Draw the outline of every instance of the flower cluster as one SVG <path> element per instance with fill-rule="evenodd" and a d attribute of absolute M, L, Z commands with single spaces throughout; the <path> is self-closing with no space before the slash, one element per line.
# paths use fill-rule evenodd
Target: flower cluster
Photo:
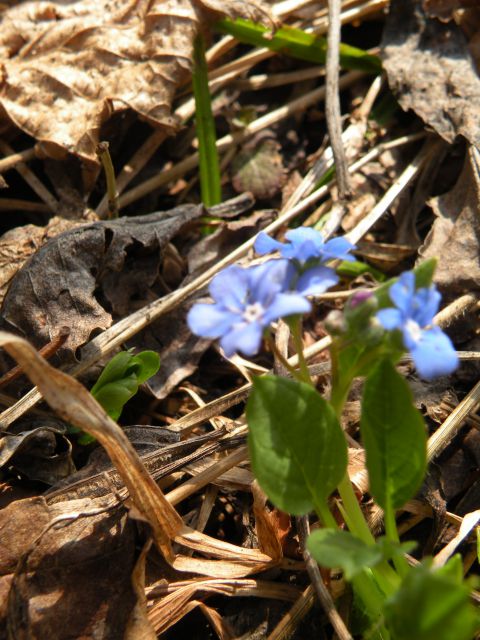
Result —
<path fill-rule="evenodd" d="M 409 351 L 420 375 L 426 379 L 431 379 L 438 376 L 452 373 L 458 367 L 458 357 L 449 337 L 437 326 L 432 325 L 433 319 L 438 310 L 441 298 L 440 292 L 433 286 L 416 289 L 414 272 L 405 272 L 400 276 L 399 280 L 390 287 L 389 296 L 395 307 L 382 309 L 375 315 L 386 330 L 397 330 L 401 332 L 404 347 Z"/>
<path fill-rule="evenodd" d="M 269 260 L 262 265 L 246 268 L 231 266 L 219 273 L 212 281 L 208 290 L 215 304 L 195 304 L 188 314 L 188 324 L 193 332 L 203 337 L 220 338 L 220 345 L 228 357 L 239 351 L 249 356 L 256 354 L 260 347 L 263 334 L 272 322 L 280 318 L 308 312 L 312 306 L 305 296 L 321 294 L 340 280 L 333 269 L 324 264 L 332 259 L 353 260 L 348 252 L 354 248 L 345 238 L 338 238 L 325 242 L 319 232 L 309 228 L 300 228 L 286 232 L 287 243 L 280 243 L 262 232 L 257 238 L 255 249 L 260 255 L 279 250 L 281 258 Z"/>
<path fill-rule="evenodd" d="M 320 233 L 310 228 L 301 227 L 287 232 L 284 244 L 260 232 L 254 246 L 259 255 L 278 251 L 279 257 L 268 260 L 261 265 L 246 268 L 231 266 L 219 273 L 211 282 L 209 289 L 214 304 L 194 304 L 188 315 L 188 324 L 193 332 L 203 337 L 220 339 L 220 345 L 228 357 L 239 351 L 248 356 L 258 353 L 265 331 L 277 319 L 309 312 L 312 306 L 306 296 L 319 295 L 337 283 L 339 278 L 333 267 L 327 264 L 333 260 L 354 260 L 350 253 L 355 248 L 347 239 L 340 237 L 325 242 Z M 373 338 L 370 348 L 376 348 L 383 339 L 384 331 L 398 332 L 404 348 L 410 352 L 420 376 L 428 379 L 453 372 L 458 365 L 458 357 L 449 337 L 433 324 L 433 319 L 438 310 L 441 297 L 435 286 L 416 288 L 414 272 L 404 272 L 389 289 L 389 296 L 393 306 L 377 311 L 377 300 L 371 292 L 357 292 L 347 304 L 344 321 L 336 324 L 337 333 L 356 318 L 354 325 L 364 345 L 370 328 Z"/>

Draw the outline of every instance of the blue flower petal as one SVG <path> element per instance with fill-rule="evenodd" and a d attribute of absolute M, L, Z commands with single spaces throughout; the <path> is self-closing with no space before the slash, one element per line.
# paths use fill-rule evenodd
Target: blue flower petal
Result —
<path fill-rule="evenodd" d="M 434 317 L 438 311 L 441 299 L 441 295 L 436 288 L 432 286 L 432 287 L 419 289 L 415 295 L 414 304 L 415 309 L 414 316 L 420 326 L 424 327 L 432 323 Z"/>
<path fill-rule="evenodd" d="M 249 277 L 250 301 L 259 301 L 265 308 L 269 305 L 276 294 L 286 288 L 288 284 L 286 277 L 288 266 L 288 261 L 280 259 L 274 259 L 253 267 L 249 268 Z"/>
<path fill-rule="evenodd" d="M 239 312 L 244 307 L 248 292 L 248 271 L 237 265 L 232 265 L 227 267 L 216 275 L 211 282 L 209 286 L 209 291 L 213 299 L 221 305 L 230 311 Z"/>
<path fill-rule="evenodd" d="M 298 228 L 290 230 L 285 234 L 286 239 L 293 244 L 300 245 L 306 242 L 311 242 L 316 246 L 318 250 L 322 250 L 324 244 L 324 240 L 322 234 L 314 229 L 310 227 L 298 227 Z"/>
<path fill-rule="evenodd" d="M 411 316 L 412 299 L 414 295 L 415 287 L 415 276 L 413 272 L 404 272 L 400 277 L 398 281 L 391 286 L 389 290 L 389 295 L 395 306 L 403 312 L 406 318 Z"/>
<path fill-rule="evenodd" d="M 260 232 L 257 237 L 254 244 L 254 250 L 260 255 L 262 255 L 282 249 L 284 245 L 280 242 L 272 238 L 264 232 Z"/>
<path fill-rule="evenodd" d="M 274 299 L 272 303 L 268 308 L 265 314 L 264 319 L 265 323 L 269 324 L 275 320 L 297 314 L 302 314 L 311 311 L 311 304 L 306 298 L 301 295 L 294 293 L 279 293 Z"/>
<path fill-rule="evenodd" d="M 339 277 L 332 268 L 321 265 L 309 269 L 299 277 L 296 287 L 298 292 L 305 296 L 312 295 L 319 295 L 323 293 L 332 286 L 338 283 Z"/>
<path fill-rule="evenodd" d="M 220 345 L 224 351 L 226 356 L 230 357 L 235 353 L 239 351 L 248 356 L 252 356 L 259 352 L 261 344 L 263 332 L 263 327 L 258 323 L 238 323 L 232 330 L 224 335 L 220 341 Z"/>
<path fill-rule="evenodd" d="M 224 310 L 222 307 L 216 304 L 195 304 L 190 310 L 187 317 L 187 323 L 192 332 L 202 337 L 211 338 L 218 338 L 228 331 L 232 324 L 238 321 L 238 315 Z"/>
<path fill-rule="evenodd" d="M 376 316 L 382 325 L 386 330 L 392 330 L 397 329 L 401 327 L 403 323 L 403 316 L 399 309 L 393 308 L 385 308 L 387 309 L 382 309 L 377 312 Z"/>
<path fill-rule="evenodd" d="M 429 380 L 438 376 L 451 374 L 457 367 L 459 362 L 457 354 L 449 337 L 441 331 L 440 327 L 433 327 L 433 328 L 422 332 L 422 337 L 411 351 L 411 354 L 416 366 L 417 370 L 421 377 Z"/>
<path fill-rule="evenodd" d="M 323 255 L 325 260 L 334 259 L 338 259 L 346 261 L 354 261 L 355 257 L 347 253 L 357 248 L 344 237 L 336 237 L 326 242 L 323 249 Z"/>

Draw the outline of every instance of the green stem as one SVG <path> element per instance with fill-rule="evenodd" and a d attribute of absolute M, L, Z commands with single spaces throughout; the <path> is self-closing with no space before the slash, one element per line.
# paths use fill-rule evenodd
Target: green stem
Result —
<path fill-rule="evenodd" d="M 397 527 L 395 515 L 395 511 L 389 503 L 384 512 L 385 533 L 388 539 L 393 542 L 399 544 L 400 540 Z M 404 578 L 409 571 L 409 565 L 405 557 L 399 554 L 395 554 L 393 558 L 393 562 L 398 574 Z"/>
<path fill-rule="evenodd" d="M 300 372 L 302 381 L 312 386 L 314 386 L 303 351 L 302 330 L 302 323 L 301 316 L 297 316 L 289 323 L 298 359 Z"/>
<path fill-rule="evenodd" d="M 288 361 L 279 350 L 277 347 L 274 339 L 270 333 L 266 333 L 265 340 L 269 346 L 270 349 L 274 355 L 286 370 L 291 374 L 293 378 L 301 382 L 303 380 L 299 373 Z"/>
<path fill-rule="evenodd" d="M 367 570 L 351 579 L 355 590 L 361 599 L 367 611 L 370 620 L 374 623 L 382 620 L 383 616 L 383 611 L 384 599 L 382 595 L 378 590 L 373 580 L 372 574 Z M 378 640 L 389 640 L 390 635 L 383 625 L 380 625 L 372 637 Z"/>
<path fill-rule="evenodd" d="M 221 202 L 221 187 L 220 172 L 216 140 L 215 124 L 212 111 L 210 93 L 208 83 L 208 72 L 205 55 L 205 44 L 203 36 L 199 33 L 194 42 L 194 65 L 192 80 L 196 112 L 195 117 L 199 149 L 199 166 L 202 201 L 204 205 L 211 206 Z"/>
<path fill-rule="evenodd" d="M 316 503 L 315 506 L 315 510 L 325 528 L 329 528 L 336 529 L 338 528 L 338 524 L 334 518 L 327 504 L 325 503 Z"/>
<path fill-rule="evenodd" d="M 371 545 L 375 543 L 375 539 L 369 528 L 355 494 L 347 472 L 338 486 L 338 490 L 345 510 L 348 515 L 349 520 L 348 525 L 351 532 L 353 534 L 367 544 Z"/>

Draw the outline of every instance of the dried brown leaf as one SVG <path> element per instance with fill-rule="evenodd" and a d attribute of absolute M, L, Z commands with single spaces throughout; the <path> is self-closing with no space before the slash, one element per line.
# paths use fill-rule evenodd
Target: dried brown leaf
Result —
<path fill-rule="evenodd" d="M 422 8 L 420 0 L 392 0 L 383 38 L 383 59 L 390 85 L 405 110 L 412 109 L 447 141 L 452 142 L 458 135 L 462 135 L 472 144 L 480 146 L 480 80 L 461 29 L 453 21 L 446 24 L 434 18 L 428 18 Z"/>
<path fill-rule="evenodd" d="M 54 638 L 61 640 L 76 638 L 113 640 L 122 636 L 129 613 L 134 605 L 135 596 L 129 582 L 135 559 L 135 529 L 121 504 L 110 510 L 103 509 L 101 503 L 86 499 L 48 506 L 43 498 L 16 501 L 0 512 L 0 529 L 2 536 L 0 551 L 0 570 L 6 605 L 0 617 L 0 636 L 20 639 Z"/>
<path fill-rule="evenodd" d="M 153 296 L 150 289 L 157 281 L 160 262 L 166 245 L 185 223 L 203 213 L 203 206 L 185 205 L 166 212 L 159 212 L 134 218 L 122 218 L 112 221 L 103 221 L 76 227 L 58 235 L 43 245 L 23 266 L 14 277 L 3 302 L 1 315 L 8 328 L 15 327 L 40 347 L 57 335 L 59 326 L 71 327 L 70 335 L 60 351 L 71 359 L 76 349 L 87 341 L 93 331 L 110 327 L 113 316 L 117 318 L 125 316 L 139 300 L 147 300 Z"/>
<path fill-rule="evenodd" d="M 75 469 L 71 455 L 72 449 L 71 442 L 64 435 L 66 431 L 65 425 L 50 419 L 25 421 L 15 425 L 15 430 L 0 437 L 0 467 L 5 468 L 7 466 L 20 472 L 27 478 L 52 485 L 73 473 Z"/>
<path fill-rule="evenodd" d="M 2 303 L 7 290 L 13 278 L 29 257 L 36 251 L 49 239 L 81 223 L 58 217 L 50 218 L 49 223 L 44 227 L 33 225 L 27 225 L 14 228 L 4 234 L 0 238 L 0 303 Z"/>
<path fill-rule="evenodd" d="M 178 126 L 171 113 L 171 104 L 177 86 L 184 81 L 190 72 L 194 39 L 210 11 L 233 17 L 245 17 L 263 21 L 269 16 L 268 9 L 260 2 L 241 2 L 237 0 L 132 0 L 79 0 L 65 3 L 61 0 L 47 2 L 23 2 L 4 11 L 0 43 L 0 54 L 3 61 L 0 78 L 0 103 L 6 115 L 23 131 L 43 142 L 51 155 L 67 151 L 96 163 L 95 151 L 101 126 L 114 112 L 130 108 L 153 125 L 172 131 Z"/>
<path fill-rule="evenodd" d="M 154 629 L 147 616 L 147 600 L 145 592 L 145 567 L 147 555 L 151 545 L 151 539 L 144 546 L 135 566 L 132 576 L 132 580 L 133 588 L 137 597 L 135 606 L 128 621 L 125 633 L 124 640 L 156 640 L 157 636 Z"/>
<path fill-rule="evenodd" d="M 422 248 L 418 251 L 423 258 L 435 257 L 439 260 L 434 278 L 436 283 L 451 296 L 467 291 L 478 290 L 480 279 L 480 222 L 478 214 L 480 199 L 480 154 L 473 146 L 467 154 L 463 170 L 457 182 L 451 191 L 430 201 L 436 218 Z"/>

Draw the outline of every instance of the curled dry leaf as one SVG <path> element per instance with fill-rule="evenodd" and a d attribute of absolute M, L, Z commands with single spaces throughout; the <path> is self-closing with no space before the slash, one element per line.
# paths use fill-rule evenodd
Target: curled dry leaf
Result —
<path fill-rule="evenodd" d="M 472 144 L 480 146 L 480 79 L 469 51 L 466 40 L 460 28 L 452 21 L 446 24 L 434 18 L 427 18 L 419 0 L 392 0 L 383 38 L 383 60 L 390 84 L 404 110 L 412 109 L 445 140 L 452 142 L 458 135 L 462 135 Z"/>
<path fill-rule="evenodd" d="M 69 476 L 76 470 L 71 455 L 72 446 L 69 439 L 65 435 L 66 427 L 60 423 L 50 419 L 42 420 L 29 420 L 27 428 L 23 431 L 21 422 L 15 425 L 15 433 L 6 433 L 0 437 L 0 468 L 10 467 L 22 473 L 25 477 L 51 485 Z"/>
<path fill-rule="evenodd" d="M 6 10 L 3 14 L 0 48 L 2 63 L 0 77 L 0 102 L 6 115 L 20 128 L 43 143 L 48 153 L 52 155 L 67 151 L 78 155 L 84 159 L 97 163 L 95 152 L 101 126 L 113 112 L 130 108 L 155 126 L 162 126 L 168 131 L 174 130 L 177 124 L 172 116 L 171 105 L 175 90 L 190 73 L 194 39 L 210 12 L 213 18 L 223 15 L 251 18 L 265 22 L 269 10 L 260 2 L 241 2 L 237 0 L 114 0 L 80 0 L 69 2 L 54 0 L 49 2 L 23 2 Z"/>
<path fill-rule="evenodd" d="M 175 569 L 217 577 L 241 577 L 267 569 L 276 563 L 272 558 L 256 549 L 247 549 L 213 538 L 185 526 L 181 518 L 149 474 L 135 450 L 122 430 L 105 412 L 93 397 L 79 382 L 48 364 L 28 342 L 16 336 L 0 331 L 0 344 L 21 366 L 54 411 L 62 418 L 95 437 L 107 452 L 123 481 L 138 512 L 151 526 L 154 541 L 166 559 Z M 185 547 L 195 550 L 208 558 L 174 555 L 171 545 L 172 539 Z"/>
<path fill-rule="evenodd" d="M 122 317 L 132 310 L 132 305 L 156 296 L 150 292 L 150 287 L 157 281 L 160 262 L 166 245 L 185 223 L 203 214 L 203 206 L 185 205 L 166 212 L 160 212 L 138 217 L 98 222 L 71 229 L 53 238 L 41 247 L 16 274 L 3 301 L 1 316 L 7 328 L 15 327 L 40 347 L 57 336 L 59 326 L 71 326 L 71 332 L 61 351 L 71 359 L 76 349 L 87 341 L 93 331 L 110 327 L 113 317 Z"/>

